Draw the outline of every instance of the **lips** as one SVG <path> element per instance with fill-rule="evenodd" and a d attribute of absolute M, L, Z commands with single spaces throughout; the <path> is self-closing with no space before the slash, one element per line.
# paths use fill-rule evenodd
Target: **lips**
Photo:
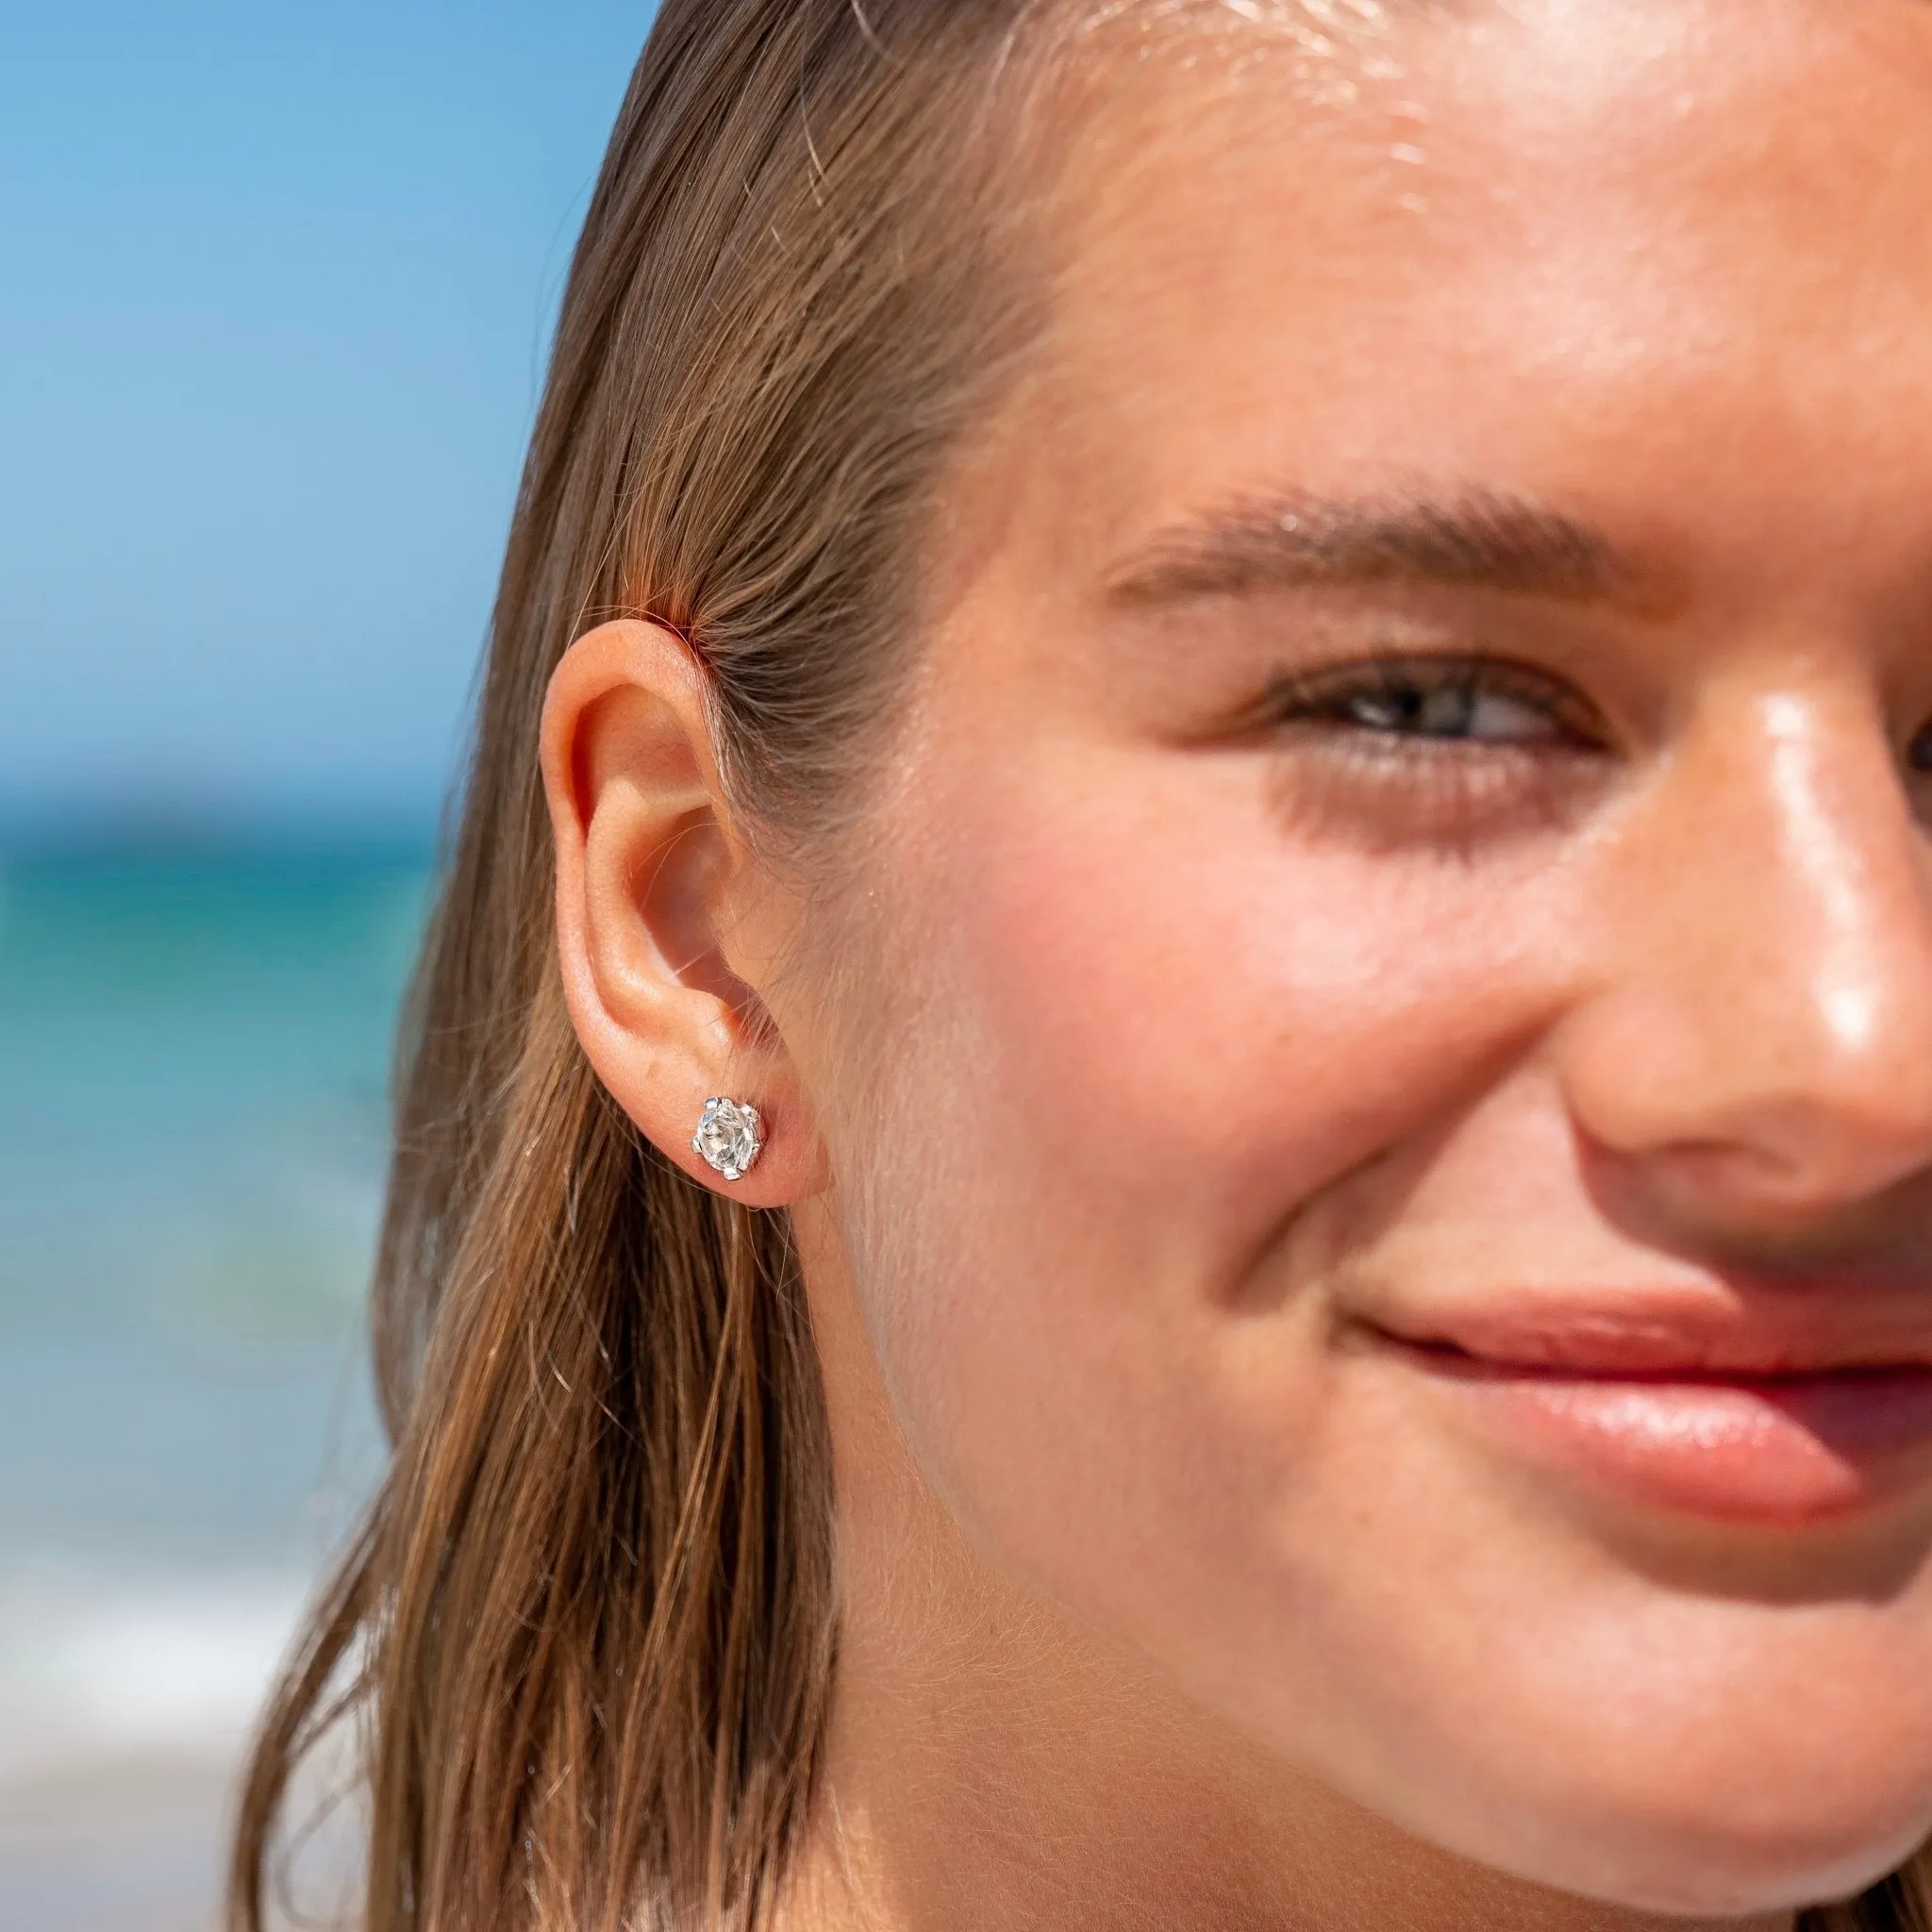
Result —
<path fill-rule="evenodd" d="M 1862 1324 L 1846 1322 L 1824 1291 L 1771 1319 L 1756 1319 L 1723 1301 L 1642 1295 L 1568 1302 L 1549 1296 L 1459 1309 L 1434 1319 L 1371 1327 L 1381 1342 L 1424 1374 L 1456 1411 L 1512 1458 L 1647 1509 L 1774 1527 L 1793 1527 L 1854 1516 L 1932 1482 L 1932 1345 L 1904 1326 L 1921 1311 L 1890 1307 Z"/>

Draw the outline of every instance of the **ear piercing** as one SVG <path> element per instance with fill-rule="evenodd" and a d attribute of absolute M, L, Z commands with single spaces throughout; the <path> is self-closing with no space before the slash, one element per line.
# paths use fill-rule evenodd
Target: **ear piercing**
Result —
<path fill-rule="evenodd" d="M 740 1181 L 757 1161 L 763 1146 L 763 1127 L 760 1114 L 754 1106 L 725 1097 L 708 1098 L 701 1120 L 692 1141 L 691 1149 L 728 1182 Z"/>

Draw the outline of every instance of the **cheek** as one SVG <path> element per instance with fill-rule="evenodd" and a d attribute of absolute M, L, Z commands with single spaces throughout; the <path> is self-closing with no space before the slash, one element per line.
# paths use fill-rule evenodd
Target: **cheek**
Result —
<path fill-rule="evenodd" d="M 1330 1391 L 1321 1282 L 1306 1284 L 1264 1324 L 1240 1319 L 1247 1285 L 1273 1263 L 1309 1199 L 1461 1106 L 1502 1056 L 1545 1023 L 1560 970 L 1561 908 L 1546 879 L 1496 882 L 1455 863 L 1383 858 L 1295 837 L 1271 802 L 1273 772 L 1262 758 L 1058 748 L 988 784 L 984 763 L 932 808 L 916 888 L 928 935 L 922 969 L 936 1023 L 897 1071 L 913 1116 L 944 1123 L 915 1168 L 889 1154 L 919 1247 L 869 1273 L 874 1337 L 915 1450 L 960 1519 L 1024 1563 L 1024 1546 L 1055 1546 L 1070 1556 L 1069 1511 L 1110 1551 L 1086 1550 L 1072 1567 L 1091 1578 L 1123 1562 L 1170 1502 L 1200 1538 L 1253 1539 L 1255 1515 L 1308 1476 Z M 1091 1507 L 1093 1493 L 1116 1499 L 1112 1519 Z"/>
<path fill-rule="evenodd" d="M 1385 856 L 1293 833 L 1274 803 L 1264 758 L 1093 752 L 987 794 L 958 796 L 931 891 L 951 912 L 937 926 L 953 1004 L 972 1036 L 964 1074 L 971 1132 L 1020 1194 L 1041 1196 L 1047 1224 L 1095 1208 L 1143 1274 L 1170 1262 L 1184 1273 L 1183 1293 L 1239 1291 L 1238 1273 L 1307 1198 L 1464 1101 L 1548 1021 L 1569 974 L 1565 896 L 1547 861 L 1470 867 L 1448 858 Z"/>

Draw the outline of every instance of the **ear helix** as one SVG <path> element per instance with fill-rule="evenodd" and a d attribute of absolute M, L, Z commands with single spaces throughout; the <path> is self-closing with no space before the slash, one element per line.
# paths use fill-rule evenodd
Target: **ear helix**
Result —
<path fill-rule="evenodd" d="M 741 1180 L 756 1163 L 763 1148 L 763 1124 L 758 1109 L 752 1105 L 723 1096 L 708 1098 L 691 1145 L 693 1151 L 728 1182 Z"/>

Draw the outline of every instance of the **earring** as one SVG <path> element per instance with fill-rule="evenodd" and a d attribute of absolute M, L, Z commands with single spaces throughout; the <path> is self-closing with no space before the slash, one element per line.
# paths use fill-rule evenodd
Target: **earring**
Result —
<path fill-rule="evenodd" d="M 755 1164 L 763 1146 L 763 1123 L 756 1107 L 724 1097 L 708 1098 L 701 1120 L 691 1143 L 692 1149 L 728 1182 L 739 1182 Z"/>

